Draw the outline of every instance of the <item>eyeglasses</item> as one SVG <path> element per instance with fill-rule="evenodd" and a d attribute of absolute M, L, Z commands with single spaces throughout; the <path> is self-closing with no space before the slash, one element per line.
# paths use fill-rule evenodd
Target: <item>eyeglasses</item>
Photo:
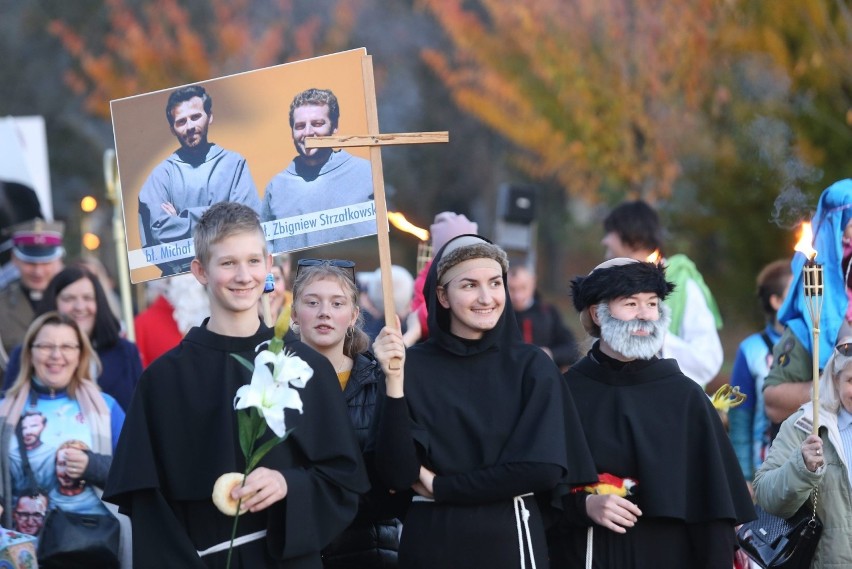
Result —
<path fill-rule="evenodd" d="M 299 273 L 303 267 L 307 267 L 330 266 L 345 269 L 347 269 L 353 282 L 355 282 L 355 264 L 352 260 L 332 259 L 325 259 L 308 258 L 298 260 L 297 264 L 296 277 L 298 277 Z"/>
<path fill-rule="evenodd" d="M 33 344 L 32 348 L 43 355 L 50 356 L 56 349 L 64 356 L 74 355 L 81 347 L 77 344 L 61 344 L 59 345 L 55 344 L 40 343 L 36 344 Z"/>
<path fill-rule="evenodd" d="M 14 513 L 16 516 L 24 520 L 28 520 L 31 519 L 35 521 L 41 521 L 45 518 L 45 514 L 40 512 L 23 512 L 15 510 Z"/>
<path fill-rule="evenodd" d="M 844 343 L 836 346 L 835 348 L 840 354 L 846 357 L 852 356 L 852 343 Z"/>

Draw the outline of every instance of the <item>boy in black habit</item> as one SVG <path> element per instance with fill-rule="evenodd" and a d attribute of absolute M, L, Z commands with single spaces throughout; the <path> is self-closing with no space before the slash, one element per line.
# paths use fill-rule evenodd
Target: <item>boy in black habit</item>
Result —
<path fill-rule="evenodd" d="M 104 496 L 132 518 L 133 529 L 133 559 L 135 568 L 225 568 L 234 519 L 219 512 L 210 498 L 215 481 L 224 472 L 245 472 L 245 460 L 240 447 L 234 400 L 238 388 L 251 382 L 251 374 L 231 353 L 253 362 L 256 346 L 272 338 L 272 331 L 259 320 L 257 308 L 271 260 L 257 215 L 249 206 L 227 201 L 210 207 L 193 230 L 196 254 L 191 271 L 207 289 L 212 313 L 201 326 L 191 329 L 179 345 L 152 363 L 141 377 L 118 444 Z M 344 406 L 335 372 L 328 360 L 297 340 L 284 346 L 311 366 L 314 375 L 299 392 L 304 412 L 286 410 L 286 425 L 294 430 L 285 442 L 274 447 L 248 476 L 243 487 L 235 487 L 230 497 L 243 500 L 236 537 L 249 536 L 233 549 L 232 568 L 321 568 L 320 550 L 346 527 L 357 511 L 358 495 L 369 488 L 360 452 Z M 274 435 L 269 430 L 259 444 Z"/>

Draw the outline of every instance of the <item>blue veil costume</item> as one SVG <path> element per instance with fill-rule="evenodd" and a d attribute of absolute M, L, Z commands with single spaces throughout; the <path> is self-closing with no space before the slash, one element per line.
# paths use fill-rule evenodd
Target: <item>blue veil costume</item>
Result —
<path fill-rule="evenodd" d="M 846 226 L 852 218 L 852 179 L 844 179 L 833 184 L 822 192 L 812 223 L 814 238 L 813 248 L 818 252 L 815 261 L 824 266 L 824 293 L 820 324 L 819 351 L 821 369 L 833 351 L 839 330 L 844 321 L 847 307 L 846 285 L 841 263 L 843 255 L 842 236 Z M 807 259 L 801 252 L 796 252 L 791 262 L 792 278 L 790 290 L 779 312 L 779 321 L 789 327 L 808 352 L 813 353 L 811 328 L 812 322 L 804 297 L 802 269 Z"/>

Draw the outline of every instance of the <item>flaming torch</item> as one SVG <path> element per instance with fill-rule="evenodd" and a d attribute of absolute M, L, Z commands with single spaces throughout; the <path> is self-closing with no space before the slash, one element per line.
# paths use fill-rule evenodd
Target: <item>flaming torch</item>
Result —
<path fill-rule="evenodd" d="M 414 225 L 408 221 L 402 213 L 398 212 L 388 212 L 388 219 L 391 225 L 404 232 L 410 233 L 420 240 L 418 245 L 416 271 L 419 274 L 422 269 L 431 258 L 432 252 L 429 240 L 430 236 L 429 231 Z"/>
<path fill-rule="evenodd" d="M 823 273 L 823 267 L 814 261 L 818 252 L 812 248 L 813 236 L 811 223 L 804 222 L 802 226 L 800 238 L 794 249 L 804 254 L 807 260 L 803 268 L 803 284 L 805 301 L 812 323 L 812 347 L 813 399 L 814 414 L 813 427 L 813 434 L 818 434 L 819 424 L 819 338 L 820 332 L 819 328 L 823 301 L 823 290 L 824 286 Z"/>

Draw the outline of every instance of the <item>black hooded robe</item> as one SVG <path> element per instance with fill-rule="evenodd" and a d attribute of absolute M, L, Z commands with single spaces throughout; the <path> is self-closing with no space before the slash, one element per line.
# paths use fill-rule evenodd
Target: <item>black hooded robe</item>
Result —
<path fill-rule="evenodd" d="M 565 517 L 549 535 L 552 568 L 561 569 L 584 567 L 588 527 L 593 526 L 593 567 L 600 569 L 641 569 L 650 568 L 729 569 L 733 566 L 734 526 L 755 517 L 747 486 L 726 433 L 716 411 L 700 386 L 683 374 L 674 359 L 641 360 L 622 365 L 602 354 L 596 344 L 590 354 L 574 365 L 564 376 L 573 395 L 598 471 L 638 481 L 632 499 L 643 512 L 635 526 L 620 535 L 595 524 L 585 515 L 585 493 L 570 494 L 566 499 Z"/>
<path fill-rule="evenodd" d="M 392 489 L 405 491 L 418 479 L 420 464 L 435 472 L 434 502 L 412 501 L 404 521 L 399 554 L 399 568 L 520 568 L 519 535 L 521 531 L 526 567 L 531 566 L 525 529 L 517 524 L 513 497 L 533 492 L 546 504 L 550 492 L 560 480 L 577 483 L 597 479 L 570 395 L 564 388 L 558 368 L 541 349 L 523 343 L 506 290 L 506 304 L 497 325 L 477 341 L 464 340 L 449 334 L 449 312 L 438 303 L 435 291 L 440 252 L 431 266 L 424 289 L 429 311 L 430 339 L 407 350 L 403 399 L 384 398 L 380 412 L 375 454 L 378 473 Z M 544 523 L 537 499 L 525 497 L 522 504 L 529 512 L 530 537 L 538 569 L 547 568 Z"/>
<path fill-rule="evenodd" d="M 233 408 L 237 388 L 250 382 L 251 372 L 230 355 L 234 352 L 253 362 L 257 345 L 271 338 L 271 331 L 262 324 L 254 336 L 243 338 L 221 336 L 201 327 L 192 328 L 180 345 L 153 362 L 141 376 L 118 444 L 104 496 L 132 518 L 133 530 L 133 559 L 135 568 L 225 568 L 227 550 L 200 558 L 196 552 L 229 540 L 234 518 L 221 514 L 210 501 L 214 482 L 224 472 L 244 472 L 245 463 L 238 439 L 237 415 Z M 320 550 L 351 522 L 357 510 L 358 494 L 369 489 L 361 454 L 342 401 L 336 376 L 328 360 L 298 341 L 285 346 L 314 368 L 314 375 L 300 392 L 304 413 L 286 409 L 286 425 L 294 431 L 262 460 L 260 465 L 283 472 L 288 488 L 287 497 L 261 512 L 239 515 L 237 537 L 267 528 L 267 537 L 235 548 L 231 568 L 255 569 L 274 568 L 321 568 Z M 262 441 L 274 435 L 269 430 Z"/>

